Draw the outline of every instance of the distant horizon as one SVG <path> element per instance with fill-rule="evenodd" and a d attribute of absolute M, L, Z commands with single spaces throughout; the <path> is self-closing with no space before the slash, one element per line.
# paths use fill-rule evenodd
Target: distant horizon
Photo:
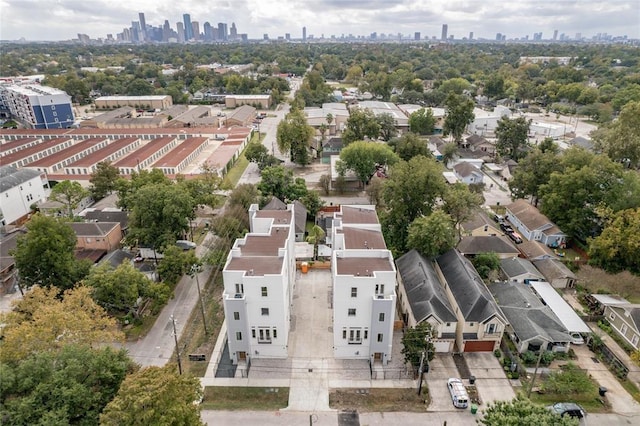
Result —
<path fill-rule="evenodd" d="M 144 13 L 146 24 L 155 27 L 162 26 L 166 18 L 174 31 L 186 12 L 198 23 L 201 32 L 206 21 L 215 28 L 219 22 L 236 24 L 238 34 L 246 34 L 250 40 L 261 40 L 266 33 L 270 39 L 277 39 L 289 33 L 292 40 L 302 39 L 302 28 L 307 27 L 307 37 L 316 39 L 349 36 L 369 38 L 372 33 L 396 36 L 399 32 L 409 40 L 418 31 L 422 40 L 441 39 L 442 25 L 447 24 L 447 36 L 453 35 L 455 40 L 462 40 L 474 32 L 474 39 L 495 40 L 497 32 L 506 35 L 506 40 L 518 40 L 527 36 L 532 42 L 535 33 L 542 33 L 541 40 L 552 41 L 556 29 L 558 42 L 562 33 L 571 40 L 579 33 L 587 42 L 599 34 L 630 39 L 640 39 L 640 2 L 619 0 L 601 1 L 573 0 L 545 0 L 535 1 L 515 0 L 507 4 L 497 0 L 473 1 L 451 0 L 320 0 L 316 1 L 286 0 L 239 0 L 235 2 L 221 2 L 213 7 L 198 0 L 185 0 L 177 4 L 169 0 L 139 0 L 135 2 L 126 2 L 103 0 L 58 0 L 53 7 L 50 1 L 38 0 L 0 0 L 0 41 L 60 42 L 78 40 L 78 34 L 86 34 L 93 40 L 106 39 L 108 34 L 115 36 L 139 20 L 138 13 Z"/>

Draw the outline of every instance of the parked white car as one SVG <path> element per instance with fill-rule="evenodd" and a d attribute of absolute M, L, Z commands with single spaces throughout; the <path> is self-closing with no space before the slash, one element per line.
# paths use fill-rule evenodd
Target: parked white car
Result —
<path fill-rule="evenodd" d="M 469 396 L 465 387 L 461 379 L 457 378 L 449 378 L 447 385 L 452 399 L 453 405 L 457 408 L 462 408 L 464 409 L 468 407 Z"/>

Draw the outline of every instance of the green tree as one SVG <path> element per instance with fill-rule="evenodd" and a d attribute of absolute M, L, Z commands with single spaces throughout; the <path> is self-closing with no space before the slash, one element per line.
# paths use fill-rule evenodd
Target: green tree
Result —
<path fill-rule="evenodd" d="M 169 245 L 163 253 L 163 257 L 158 264 L 158 273 L 163 282 L 171 286 L 175 285 L 183 275 L 187 273 L 193 264 L 197 263 L 197 260 L 193 251 L 185 251 L 174 245 Z"/>
<path fill-rule="evenodd" d="M 173 182 L 159 169 L 154 168 L 150 171 L 146 170 L 134 171 L 131 175 L 130 179 L 120 178 L 116 181 L 116 186 L 118 194 L 118 206 L 126 210 L 131 210 L 136 200 L 138 190 L 145 186 L 155 184 L 169 185 Z"/>
<path fill-rule="evenodd" d="M 640 208 L 621 210 L 614 214 L 609 213 L 610 217 L 603 213 L 605 224 L 603 231 L 599 236 L 589 241 L 589 263 L 602 268 L 609 272 L 614 273 L 626 270 L 636 274 L 640 274 L 640 265 L 638 261 L 640 257 Z"/>
<path fill-rule="evenodd" d="M 524 116 L 513 119 L 506 117 L 502 117 L 499 121 L 495 132 L 497 137 L 496 149 L 500 155 L 509 157 L 516 161 L 525 155 L 529 145 L 528 140 L 528 136 L 531 120 L 527 120 Z"/>
<path fill-rule="evenodd" d="M 314 225 L 311 229 L 306 239 L 306 243 L 313 244 L 314 248 L 314 259 L 318 259 L 318 246 L 319 244 L 325 236 L 324 230 L 318 225 Z"/>
<path fill-rule="evenodd" d="M 72 181 L 67 180 L 60 182 L 51 189 L 50 199 L 64 204 L 68 217 L 74 217 L 74 211 L 82 200 L 89 196 L 89 192 L 83 188 L 78 181 Z"/>
<path fill-rule="evenodd" d="M 456 231 L 452 220 L 450 216 L 441 210 L 436 210 L 428 216 L 423 216 L 416 219 L 409 226 L 408 232 L 407 249 L 415 249 L 426 257 L 435 257 L 446 252 L 455 246 L 456 240 Z"/>
<path fill-rule="evenodd" d="M 489 77 L 485 83 L 484 94 L 491 99 L 500 99 L 504 97 L 505 93 L 505 83 L 504 78 L 500 75 L 496 73 L 492 73 Z"/>
<path fill-rule="evenodd" d="M 115 395 L 126 374 L 133 371 L 135 366 L 124 349 L 117 351 L 108 347 L 94 350 L 86 346 L 69 344 L 54 352 L 50 351 L 36 352 L 19 361 L 0 365 L 0 380 L 2 384 L 2 397 L 1 397 L 3 424 L 9 425 L 28 424 L 33 425 L 56 424 L 97 425 L 100 412 Z"/>
<path fill-rule="evenodd" d="M 385 141 L 388 141 L 394 137 L 397 133 L 396 125 L 396 121 L 394 117 L 389 113 L 383 113 L 376 116 L 376 119 L 380 127 L 380 138 Z"/>
<path fill-rule="evenodd" d="M 561 370 L 552 372 L 547 379 L 542 382 L 541 387 L 544 392 L 568 397 L 586 394 L 596 394 L 596 385 L 590 377 L 588 373 L 579 368 L 574 363 L 569 363 Z"/>
<path fill-rule="evenodd" d="M 289 169 L 285 168 L 284 166 L 278 165 L 279 166 L 266 167 L 261 174 L 261 180 L 258 184 L 257 187 L 263 196 L 271 195 L 281 200 L 286 200 L 289 194 L 289 189 L 293 182 L 293 172 Z"/>
<path fill-rule="evenodd" d="M 492 271 L 498 271 L 500 267 L 500 259 L 496 253 L 492 252 L 488 252 L 484 253 L 479 253 L 471 260 L 473 265 L 476 269 L 478 273 L 483 279 L 488 279 Z"/>
<path fill-rule="evenodd" d="M 222 184 L 222 178 L 218 175 L 217 171 L 206 163 L 200 166 L 200 173 L 192 179 L 185 179 L 184 176 L 178 175 L 176 179 L 177 184 L 190 195 L 194 202 L 193 208 L 195 213 L 195 209 L 199 206 L 208 206 L 212 208 L 216 208 L 223 197 L 217 194 Z"/>
<path fill-rule="evenodd" d="M 402 353 L 404 357 L 405 363 L 409 363 L 414 367 L 419 367 L 421 359 L 424 353 L 425 365 L 435 357 L 435 347 L 430 341 L 433 331 L 430 323 L 424 321 L 413 327 L 411 327 L 406 330 L 402 338 Z"/>
<path fill-rule="evenodd" d="M 470 219 L 476 214 L 478 209 L 482 204 L 484 200 L 482 195 L 478 193 L 470 191 L 468 186 L 462 183 L 458 182 L 453 185 L 449 186 L 445 192 L 443 198 L 443 209 L 451 218 L 458 235 L 458 240 L 460 240 L 460 234 L 461 230 L 460 225 Z"/>
<path fill-rule="evenodd" d="M 0 362 L 17 362 L 30 354 L 40 352 L 54 352 L 69 344 L 96 346 L 122 341 L 123 336 L 115 320 L 107 315 L 103 308 L 93 301 L 88 286 L 65 291 L 61 300 L 57 288 L 46 289 L 41 287 L 35 287 L 16 304 L 13 311 L 3 316 L 4 327 L 2 331 L 2 351 L 0 351 Z"/>
<path fill-rule="evenodd" d="M 321 198 L 318 192 L 313 190 L 307 190 L 305 194 L 298 199 L 306 208 L 309 216 L 314 218 L 323 206 L 324 206 L 325 202 Z M 306 190 L 306 183 L 305 188 Z"/>
<path fill-rule="evenodd" d="M 543 152 L 537 148 L 527 154 L 519 163 L 509 184 L 512 195 L 514 199 L 531 197 L 532 203 L 537 207 L 540 187 L 548 182 L 553 172 L 557 172 L 561 170 L 561 166 L 559 156 L 555 153 L 547 151 Z"/>
<path fill-rule="evenodd" d="M 365 186 L 375 171 L 377 166 L 390 166 L 396 163 L 399 159 L 388 145 L 372 142 L 358 141 L 352 143 L 341 151 L 338 166 L 338 171 L 343 175 L 346 170 L 352 170 L 358 177 L 363 186 Z"/>
<path fill-rule="evenodd" d="M 119 169 L 113 166 L 109 161 L 97 163 L 96 170 L 92 173 L 89 181 L 91 185 L 89 190 L 94 200 L 99 200 L 110 194 L 112 192 L 116 190 L 116 183 L 119 177 Z"/>
<path fill-rule="evenodd" d="M 15 263 L 20 275 L 20 285 L 27 288 L 37 285 L 44 287 L 56 287 L 60 290 L 70 289 L 89 272 L 89 263 L 75 260 L 74 251 L 76 246 L 77 238 L 73 230 L 67 223 L 54 218 L 35 214 L 26 226 L 27 233 L 18 237 L 16 249 L 12 253 Z"/>
<path fill-rule="evenodd" d="M 385 180 L 383 194 L 386 210 L 382 212 L 382 222 L 386 240 L 389 246 L 399 253 L 403 253 L 405 249 L 408 227 L 416 218 L 431 214 L 437 201 L 442 197 L 446 189 L 446 183 L 442 175 L 442 166 L 432 158 L 421 156 L 417 156 L 406 162 L 402 161 L 393 166 L 389 172 L 389 177 Z"/>
<path fill-rule="evenodd" d="M 640 102 L 640 84 L 632 84 L 616 92 L 612 99 L 612 105 L 615 111 L 621 111 L 625 106 L 631 102 Z"/>
<path fill-rule="evenodd" d="M 146 96 L 154 94 L 154 87 L 149 83 L 146 80 L 139 78 L 132 80 L 127 86 L 126 91 L 128 96 Z"/>
<path fill-rule="evenodd" d="M 100 425 L 106 426 L 163 425 L 190 426 L 204 426 L 200 418 L 200 405 L 196 402 L 201 400 L 203 393 L 198 378 L 188 375 L 180 375 L 170 366 L 163 367 L 148 367 L 126 377 L 115 397 L 105 408 L 100 416 Z"/>
<path fill-rule="evenodd" d="M 370 140 L 376 140 L 380 134 L 380 125 L 377 120 L 375 114 L 369 109 L 356 108 L 350 111 L 350 115 L 346 122 L 345 129 L 342 134 L 342 137 L 345 147 L 351 143 L 357 141 L 361 141 L 368 137 Z"/>
<path fill-rule="evenodd" d="M 451 94 L 461 95 L 467 90 L 471 89 L 471 84 L 466 79 L 462 78 L 453 78 L 443 81 L 439 87 L 439 90 L 448 95 Z"/>
<path fill-rule="evenodd" d="M 441 155 L 442 153 L 442 163 L 446 168 L 449 163 L 453 161 L 458 155 L 458 145 L 455 143 L 447 143 L 443 145 Z"/>
<path fill-rule="evenodd" d="M 521 398 L 517 398 L 510 401 L 497 401 L 490 403 L 483 412 L 482 419 L 478 420 L 480 424 L 488 426 L 545 426 L 549 425 L 560 426 L 578 426 L 579 420 L 566 416 L 562 417 L 543 406 L 533 404 L 529 399 Z"/>
<path fill-rule="evenodd" d="M 475 116 L 473 112 L 474 104 L 472 100 L 463 95 L 458 95 L 450 93 L 445 102 L 445 107 L 446 113 L 443 127 L 444 135 L 452 135 L 455 142 L 459 144 L 462 140 L 462 135 L 469 124 L 473 121 Z"/>
<path fill-rule="evenodd" d="M 258 202 L 259 192 L 254 184 L 240 184 L 235 187 L 229 196 L 229 206 L 238 206 L 247 211 L 251 205 Z"/>
<path fill-rule="evenodd" d="M 393 149 L 394 151 L 402 160 L 407 161 L 418 155 L 428 157 L 432 155 L 427 145 L 427 141 L 421 138 L 416 133 L 409 132 L 399 137 L 391 139 L 388 143 Z"/>
<path fill-rule="evenodd" d="M 422 135 L 429 135 L 433 134 L 435 126 L 436 120 L 434 116 L 431 108 L 426 109 L 422 108 L 410 114 L 409 121 L 409 128 L 411 132 Z"/>
<path fill-rule="evenodd" d="M 627 164 L 631 167 L 636 168 L 640 168 L 640 101 L 628 103 L 622 110 L 618 119 L 609 125 L 604 127 L 593 133 L 596 149 L 606 154 L 614 161 Z"/>
<path fill-rule="evenodd" d="M 175 184 L 156 183 L 143 186 L 135 191 L 135 196 L 129 200 L 131 212 L 129 222 L 129 232 L 127 236 L 128 240 L 142 246 L 152 247 L 159 249 L 172 244 L 189 230 L 190 219 L 194 218 L 195 201 L 192 196 L 179 185 Z"/>
<path fill-rule="evenodd" d="M 369 199 L 369 202 L 377 207 L 381 206 L 383 202 L 383 197 L 384 183 L 383 179 L 376 176 L 373 176 L 365 190 Z"/>
<path fill-rule="evenodd" d="M 309 126 L 303 112 L 301 111 L 292 111 L 278 125 L 276 137 L 278 147 L 281 152 L 289 152 L 291 161 L 303 166 L 310 164 L 310 159 L 309 150 L 312 139 L 315 133 L 313 127 Z"/>

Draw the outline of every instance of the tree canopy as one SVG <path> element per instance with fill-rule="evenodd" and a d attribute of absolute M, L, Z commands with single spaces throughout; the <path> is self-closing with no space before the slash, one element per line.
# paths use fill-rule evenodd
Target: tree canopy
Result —
<path fill-rule="evenodd" d="M 426 366 L 435 356 L 435 348 L 430 339 L 432 336 L 432 327 L 426 320 L 413 327 L 411 327 L 406 330 L 402 338 L 402 353 L 404 356 L 405 361 L 415 367 L 419 366 L 422 355 L 424 353 Z"/>
<path fill-rule="evenodd" d="M 593 136 L 596 148 L 600 150 L 610 157 L 613 161 L 626 164 L 636 169 L 640 167 L 640 99 L 636 102 L 630 102 L 623 108 L 618 119 L 609 125 L 602 128 L 595 132 Z"/>
<path fill-rule="evenodd" d="M 381 128 L 379 123 L 375 115 L 372 110 L 368 109 L 355 108 L 350 111 L 350 115 L 346 122 L 345 129 L 342 134 L 342 137 L 345 147 L 352 143 L 352 142 L 365 140 L 365 137 L 375 141 L 380 134 Z"/>
<path fill-rule="evenodd" d="M 89 272 L 89 264 L 85 261 L 77 261 L 74 255 L 77 239 L 74 231 L 67 223 L 62 220 L 36 213 L 26 225 L 27 233 L 18 237 L 16 249 L 12 253 L 14 257 L 16 267 L 19 271 L 20 277 L 20 285 L 27 288 L 37 285 L 45 287 L 56 287 L 60 290 L 70 289 Z"/>
<path fill-rule="evenodd" d="M 409 249 L 415 249 L 426 257 L 435 257 L 443 254 L 455 246 L 456 242 L 456 232 L 453 221 L 449 215 L 439 209 L 426 216 L 418 217 L 409 225 L 407 247 Z"/>
<path fill-rule="evenodd" d="M 420 109 L 410 114 L 409 121 L 409 128 L 411 132 L 422 135 L 429 135 L 433 134 L 436 121 L 431 108 L 426 109 L 421 107 Z"/>
<path fill-rule="evenodd" d="M 49 199 L 62 203 L 65 207 L 65 211 L 69 218 L 74 216 L 74 211 L 79 205 L 81 201 L 90 195 L 89 191 L 85 190 L 78 181 L 72 181 L 66 180 L 54 185 L 51 191 Z"/>
<path fill-rule="evenodd" d="M 376 166 L 391 166 L 399 160 L 396 154 L 385 144 L 362 141 L 357 141 L 344 148 L 340 153 L 340 160 L 337 167 L 340 174 L 344 175 L 347 169 L 354 172 L 362 184 L 366 185 L 376 170 Z"/>
<path fill-rule="evenodd" d="M 636 274 L 640 274 L 640 241 L 640 207 L 633 209 L 628 209 L 613 213 L 604 213 L 605 224 L 602 233 L 590 241 L 589 248 L 589 262 L 594 265 L 613 273 L 627 270 Z"/>
<path fill-rule="evenodd" d="M 404 161 L 408 161 L 415 156 L 420 155 L 427 157 L 432 155 L 426 140 L 419 137 L 416 133 L 408 132 L 399 137 L 391 139 L 388 143 L 393 149 L 396 154 Z"/>
<path fill-rule="evenodd" d="M 164 425 L 183 426 L 204 426 L 200 418 L 200 406 L 198 402 L 202 399 L 203 394 L 199 379 L 189 375 L 178 375 L 173 366 L 157 367 L 153 366 L 145 368 L 126 377 L 113 400 L 107 405 L 100 416 L 100 424 L 104 426 Z"/>
<path fill-rule="evenodd" d="M 455 142 L 459 144 L 462 140 L 462 135 L 467 127 L 475 118 L 473 111 L 474 105 L 473 101 L 464 95 L 458 95 L 451 93 L 447 98 L 445 104 L 446 113 L 443 128 L 444 135 L 452 135 Z"/>
<path fill-rule="evenodd" d="M 524 116 L 513 119 L 506 117 L 501 117 L 495 131 L 497 138 L 496 149 L 501 156 L 505 156 L 511 158 L 516 161 L 524 156 L 529 145 L 528 140 L 528 136 L 531 120 L 527 120 Z"/>
<path fill-rule="evenodd" d="M 116 190 L 116 184 L 119 177 L 119 169 L 115 167 L 108 161 L 104 162 L 97 163 L 96 170 L 91 174 L 90 181 L 89 179 L 91 185 L 89 189 L 92 196 L 95 200 L 99 200 L 110 194 L 111 192 Z"/>
<path fill-rule="evenodd" d="M 560 426 L 578 426 L 579 420 L 566 416 L 562 417 L 543 406 L 533 404 L 529 399 L 521 398 L 517 398 L 510 401 L 497 401 L 490 403 L 483 411 L 483 417 L 479 421 L 480 424 L 488 426 L 545 426 L 549 425 Z"/>
<path fill-rule="evenodd" d="M 301 110 L 294 110 L 286 115 L 285 119 L 278 124 L 276 138 L 279 150 L 282 152 L 289 152 L 291 161 L 300 165 L 304 166 L 310 163 L 310 154 L 309 150 L 315 131 L 312 127 L 308 125 L 305 115 Z"/>

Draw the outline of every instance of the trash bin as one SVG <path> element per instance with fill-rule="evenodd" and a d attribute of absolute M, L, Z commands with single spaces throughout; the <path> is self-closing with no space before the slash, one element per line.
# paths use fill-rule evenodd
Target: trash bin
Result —
<path fill-rule="evenodd" d="M 309 268 L 309 264 L 306 262 L 302 262 L 301 265 L 301 271 L 304 275 L 305 274 L 307 273 Z"/>
<path fill-rule="evenodd" d="M 604 397 L 608 389 L 606 387 L 600 386 L 599 389 L 599 395 L 602 397 Z"/>
<path fill-rule="evenodd" d="M 472 414 L 476 414 L 478 409 L 478 406 L 476 404 L 472 404 L 470 409 L 471 413 Z"/>
<path fill-rule="evenodd" d="M 474 385 L 476 378 L 475 376 L 471 375 L 469 378 L 469 383 L 470 385 Z"/>

